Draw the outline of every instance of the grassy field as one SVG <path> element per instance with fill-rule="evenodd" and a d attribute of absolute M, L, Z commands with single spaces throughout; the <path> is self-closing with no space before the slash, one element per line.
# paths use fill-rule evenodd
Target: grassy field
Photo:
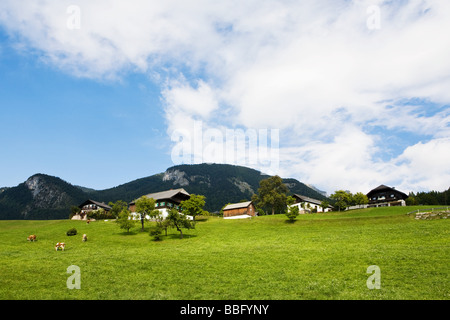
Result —
<path fill-rule="evenodd" d="M 112 221 L 99 221 L 89 224 L 79 221 L 0 221 L 0 299 L 193 299 L 249 300 L 256 299 L 286 300 L 311 299 L 450 299 L 450 221 L 446 219 L 428 221 L 415 219 L 405 214 L 416 207 L 392 207 L 300 216 L 295 223 L 287 223 L 284 215 L 259 217 L 248 220 L 226 220 L 214 218 L 198 222 L 195 229 L 186 231 L 184 239 L 180 240 L 176 230 L 169 230 L 169 235 L 159 242 L 154 242 L 147 232 L 140 232 L 138 227 L 128 235 Z M 381 289 L 368 290 L 366 283 L 368 278 L 367 267 L 377 265 L 381 271 Z M 67 289 L 66 282 L 69 277 L 67 267 L 77 265 L 81 272 L 81 289 Z M 54 252 L 55 242 L 66 242 L 65 252 Z M 64 233 L 74 226 L 79 234 L 68 238 Z M 25 237 L 36 233 L 38 241 L 31 243 Z M 82 243 L 81 238 L 85 232 L 89 240 Z"/>

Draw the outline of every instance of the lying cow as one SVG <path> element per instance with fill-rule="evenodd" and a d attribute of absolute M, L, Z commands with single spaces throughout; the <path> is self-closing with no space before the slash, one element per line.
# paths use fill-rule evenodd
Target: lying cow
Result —
<path fill-rule="evenodd" d="M 83 242 L 87 241 L 87 235 L 85 234 L 83 234 L 82 240 Z"/>
<path fill-rule="evenodd" d="M 27 237 L 27 241 L 36 241 L 36 235 L 31 235 Z"/>
<path fill-rule="evenodd" d="M 57 252 L 59 248 L 60 250 L 60 247 L 63 252 L 65 248 L 65 243 L 63 242 L 58 242 L 55 247 L 55 249 Z"/>

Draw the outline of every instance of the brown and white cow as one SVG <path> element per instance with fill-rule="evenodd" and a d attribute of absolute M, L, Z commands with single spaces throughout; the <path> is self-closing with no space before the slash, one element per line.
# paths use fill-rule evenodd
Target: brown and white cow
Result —
<path fill-rule="evenodd" d="M 27 237 L 27 241 L 36 241 L 36 235 L 31 235 Z"/>
<path fill-rule="evenodd" d="M 87 241 L 87 235 L 85 234 L 83 234 L 82 240 L 83 242 Z"/>
<path fill-rule="evenodd" d="M 60 250 L 60 247 L 63 252 L 65 248 L 65 243 L 63 242 L 59 242 L 55 245 L 55 249 L 57 252 L 59 248 Z"/>

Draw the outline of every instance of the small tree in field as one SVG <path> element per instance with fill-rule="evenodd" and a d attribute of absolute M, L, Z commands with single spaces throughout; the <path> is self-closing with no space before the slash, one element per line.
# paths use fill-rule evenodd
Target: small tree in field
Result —
<path fill-rule="evenodd" d="M 171 210 L 170 208 L 168 215 L 166 219 L 170 224 L 172 226 L 176 228 L 180 233 L 180 239 L 184 239 L 183 238 L 182 228 L 191 229 L 193 228 L 193 225 L 187 218 L 184 214 L 180 213 L 174 208 L 172 208 Z"/>
<path fill-rule="evenodd" d="M 136 207 L 136 212 L 140 214 L 141 226 L 141 231 L 144 231 L 144 221 L 146 220 L 145 216 L 147 215 L 151 218 L 155 218 L 160 214 L 159 210 L 155 209 L 155 205 L 156 201 L 152 198 L 149 198 L 145 196 L 141 196 L 135 203 Z"/>
<path fill-rule="evenodd" d="M 290 205 L 294 204 L 295 200 L 293 197 L 289 196 L 287 198 L 287 205 L 288 205 L 286 214 L 287 218 L 288 216 L 289 222 L 294 222 L 297 217 L 299 214 L 299 207 L 297 206 L 292 206 Z"/>
<path fill-rule="evenodd" d="M 162 230 L 161 226 L 157 224 L 154 228 L 151 229 L 149 233 L 153 238 L 155 241 L 159 241 L 162 240 Z"/>
<path fill-rule="evenodd" d="M 135 226 L 135 221 L 131 219 L 130 218 L 130 211 L 127 209 L 123 209 L 119 214 L 119 215 L 116 221 L 116 222 L 122 230 L 123 229 L 127 230 L 128 233 L 129 231 L 129 230 Z"/>
<path fill-rule="evenodd" d="M 289 207 L 287 212 L 286 215 L 288 218 L 290 222 L 294 222 L 297 217 L 299 214 L 299 207 L 297 206 L 291 206 L 293 207 Z"/>

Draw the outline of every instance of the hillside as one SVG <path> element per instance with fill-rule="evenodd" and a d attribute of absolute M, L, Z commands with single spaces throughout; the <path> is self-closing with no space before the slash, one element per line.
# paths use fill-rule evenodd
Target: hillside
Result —
<path fill-rule="evenodd" d="M 91 192 L 89 193 L 91 197 L 105 202 L 120 200 L 131 201 L 145 194 L 165 190 L 179 188 L 183 188 L 188 192 L 192 194 L 200 194 L 206 197 L 205 210 L 212 212 L 218 211 L 226 204 L 230 202 L 238 202 L 245 199 L 250 200 L 251 196 L 257 192 L 261 180 L 270 177 L 256 170 L 245 167 L 239 166 L 219 164 L 200 164 L 198 165 L 181 165 L 172 167 L 168 169 L 163 173 L 140 179 L 106 190 Z M 321 200 L 326 198 L 321 194 L 302 183 L 294 179 L 283 179 L 292 193 L 298 193 Z"/>
<path fill-rule="evenodd" d="M 78 188 L 58 178 L 42 174 L 35 174 L 17 187 L 9 188 L 0 193 L 0 219 L 59 219 L 67 217 L 71 205 L 79 203 L 85 200 L 86 194 Z"/>
<path fill-rule="evenodd" d="M 70 207 L 81 203 L 87 199 L 91 199 L 107 203 L 111 201 L 123 200 L 129 202 L 145 194 L 169 189 L 182 188 L 192 194 L 200 194 L 206 196 L 205 210 L 212 212 L 218 211 L 226 204 L 230 202 L 238 202 L 244 199 L 249 200 L 253 194 L 257 192 L 260 180 L 270 177 L 256 170 L 239 166 L 219 164 L 200 164 L 198 165 L 181 165 L 172 167 L 161 173 L 129 182 L 116 187 L 104 190 L 94 190 L 90 188 L 74 186 L 59 178 L 41 174 L 34 175 L 25 182 L 16 187 L 4 189 L 0 194 L 0 219 L 64 219 L 68 217 Z M 283 179 L 292 193 L 297 193 L 318 199 L 326 199 L 323 195 L 294 179 Z"/>

